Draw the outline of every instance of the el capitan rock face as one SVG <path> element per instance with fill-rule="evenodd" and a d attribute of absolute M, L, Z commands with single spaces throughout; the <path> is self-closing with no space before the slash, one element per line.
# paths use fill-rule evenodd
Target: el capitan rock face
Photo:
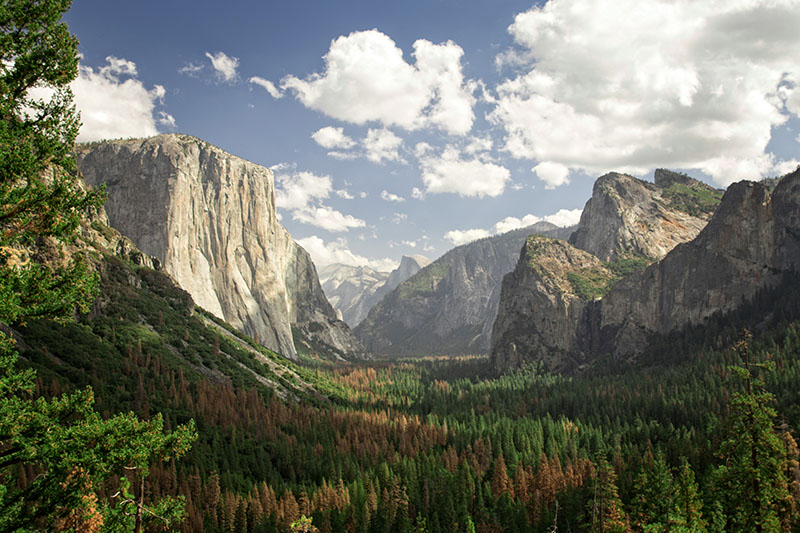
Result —
<path fill-rule="evenodd" d="M 690 325 L 702 324 L 715 313 L 733 311 L 744 301 L 753 297 L 758 290 L 776 285 L 784 273 L 800 268 L 800 170 L 783 178 L 772 193 L 761 183 L 742 182 L 731 185 L 705 228 L 692 240 L 678 245 L 661 260 L 623 277 L 603 290 L 599 297 L 588 297 L 577 303 L 572 300 L 575 285 L 553 289 L 540 281 L 529 265 L 542 260 L 524 252 L 515 271 L 506 278 L 493 336 L 491 355 L 497 370 L 504 371 L 528 361 L 542 360 L 549 369 L 572 370 L 591 363 L 600 356 L 609 355 L 618 360 L 631 360 L 643 351 L 652 335 L 665 335 Z M 541 354 L 554 343 L 550 330 L 567 338 L 560 341 L 564 349 L 548 359 Z M 581 272 L 565 260 L 561 266 L 570 270 L 572 281 L 578 280 Z M 575 311 L 564 312 L 558 303 L 567 300 Z M 546 327 L 542 324 L 546 317 L 554 323 Z"/>
<path fill-rule="evenodd" d="M 500 296 L 500 286 L 503 276 L 514 268 L 522 244 L 529 234 L 538 232 L 564 237 L 571 233 L 571 229 L 560 228 L 544 221 L 532 226 L 459 246 L 420 270 L 389 293 L 375 306 L 355 330 L 358 337 L 372 353 L 386 355 L 486 353 Z"/>
<path fill-rule="evenodd" d="M 204 308 L 229 322 L 271 349 L 289 357 L 296 357 L 292 327 L 325 346 L 336 356 L 347 358 L 364 356 L 363 348 L 346 325 L 337 319 L 321 288 L 311 259 L 277 220 L 273 176 L 270 170 L 229 154 L 201 140 L 185 135 L 166 134 L 146 139 L 110 141 L 81 146 L 78 150 L 78 164 L 88 184 L 95 186 L 107 184 L 108 196 L 106 207 L 110 224 L 132 239 L 138 248 L 160 260 L 165 271 Z"/>

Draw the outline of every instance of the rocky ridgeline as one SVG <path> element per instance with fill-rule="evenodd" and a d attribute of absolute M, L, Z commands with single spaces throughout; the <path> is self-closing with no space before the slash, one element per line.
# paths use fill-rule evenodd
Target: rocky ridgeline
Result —
<path fill-rule="evenodd" d="M 201 140 L 185 135 L 168 134 L 146 139 L 110 141 L 82 146 L 78 151 L 78 164 L 88 184 L 95 186 L 107 184 L 108 198 L 106 208 L 110 225 L 129 237 L 143 253 L 156 257 L 162 266 L 199 305 L 237 327 L 267 347 L 288 357 L 297 357 L 292 328 L 335 356 L 348 358 L 364 356 L 363 348 L 346 325 L 339 320 L 320 287 L 315 268 L 309 256 L 279 223 L 276 215 L 273 176 L 270 170 L 229 154 Z"/>
<path fill-rule="evenodd" d="M 354 331 L 370 352 L 383 355 L 399 355 L 484 353 L 488 351 L 490 338 L 500 296 L 500 286 L 503 276 L 514 269 L 522 245 L 530 233 L 542 233 L 565 238 L 573 229 L 560 228 L 544 221 L 530 227 L 483 239 L 455 248 L 422 269 L 384 296 Z"/>
<path fill-rule="evenodd" d="M 605 241 L 602 246 L 588 244 L 584 236 L 594 232 L 584 224 L 604 225 L 612 234 L 624 218 L 608 210 L 610 221 L 586 215 L 571 242 L 584 245 L 610 261 L 596 262 L 574 250 L 564 251 L 564 243 L 529 241 L 513 273 L 503 280 L 503 294 L 493 334 L 491 357 L 498 371 L 504 371 L 530 361 L 541 360 L 550 370 L 571 371 L 590 365 L 600 357 L 608 355 L 617 360 L 632 360 L 645 349 L 652 335 L 666 335 L 690 325 L 699 325 L 716 313 L 732 311 L 763 288 L 777 285 L 784 272 L 797 269 L 800 262 L 800 171 L 785 176 L 771 193 L 763 183 L 741 182 L 730 186 L 707 224 L 696 237 L 674 247 L 660 260 L 642 269 L 633 254 L 650 255 L 668 242 L 655 224 L 628 224 L 614 234 L 625 238 Z M 592 205 L 608 205 L 608 189 L 618 198 L 634 198 L 647 205 L 633 212 L 662 212 L 665 195 L 667 206 L 701 218 L 711 211 L 711 191 L 697 186 L 684 177 L 662 171 L 656 185 L 661 190 L 649 198 L 638 194 L 645 188 L 625 177 L 604 176 L 605 183 L 595 187 Z M 656 245 L 648 244 L 647 232 L 625 234 L 635 227 L 651 229 Z M 601 253 L 614 243 L 618 243 L 614 253 Z M 671 190 L 681 194 L 664 194 Z"/>
<path fill-rule="evenodd" d="M 430 259 L 420 255 L 403 256 L 398 267 L 390 272 L 380 272 L 366 266 L 352 266 L 335 263 L 320 269 L 319 274 L 323 289 L 330 302 L 341 315 L 343 320 L 351 327 L 356 327 L 367 315 L 370 309 L 385 295 L 422 268 L 430 263 Z"/>

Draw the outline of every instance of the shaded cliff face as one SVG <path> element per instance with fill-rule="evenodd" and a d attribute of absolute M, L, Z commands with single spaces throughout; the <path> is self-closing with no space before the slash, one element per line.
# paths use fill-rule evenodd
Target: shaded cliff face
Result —
<path fill-rule="evenodd" d="M 341 357 L 360 356 L 364 351 L 345 324 L 339 321 L 321 289 L 310 257 L 278 222 L 276 214 L 272 171 L 231 155 L 198 139 L 183 135 L 161 135 L 146 139 L 102 142 L 80 147 L 78 151 L 78 164 L 88 184 L 96 186 L 106 183 L 108 190 L 107 212 L 110 224 L 129 237 L 146 254 L 157 257 L 167 272 L 204 308 L 239 328 L 269 348 L 290 357 L 297 357 L 291 327 L 297 328 L 329 347 L 332 353 Z"/>
<path fill-rule="evenodd" d="M 800 255 L 796 253 L 785 254 L 797 240 L 790 235 L 799 228 L 789 213 L 797 213 L 800 206 L 800 195 L 789 192 L 796 178 L 787 177 L 772 195 L 763 185 L 751 182 L 741 182 L 731 185 L 715 215 L 701 234 L 691 242 L 679 246 L 658 263 L 621 281 L 603 299 L 601 309 L 601 326 L 603 333 L 603 343 L 614 356 L 628 358 L 640 352 L 646 344 L 648 333 L 666 334 L 690 324 L 701 324 L 715 313 L 732 311 L 744 301 L 753 297 L 758 289 L 778 283 L 783 271 L 797 266 Z M 774 209 L 775 201 L 786 210 L 785 218 L 777 217 Z"/>
<path fill-rule="evenodd" d="M 592 196 L 585 206 L 577 229 L 569 240 L 571 244 L 596 256 L 605 261 L 611 260 L 626 252 L 654 260 L 661 259 L 679 243 L 686 242 L 696 237 L 706 224 L 723 193 L 681 174 L 660 169 L 655 172 L 655 185 L 624 174 L 610 173 L 600 177 L 595 183 Z"/>
<path fill-rule="evenodd" d="M 339 264 L 328 265 L 320 271 L 320 277 L 324 291 L 332 305 L 340 312 L 344 321 L 351 327 L 356 327 L 367 315 L 371 308 L 381 300 L 385 295 L 425 266 L 430 264 L 431 260 L 421 255 L 402 256 L 399 266 L 389 273 L 376 271 L 366 266 L 357 267 Z"/>
<path fill-rule="evenodd" d="M 565 241 L 532 235 L 528 238 L 523 247 L 515 270 L 503 278 L 501 299 L 493 329 L 491 357 L 495 368 L 507 369 L 520 367 L 527 361 L 542 361 L 548 369 L 566 371 L 574 369 L 585 363 L 591 355 L 574 331 L 592 300 L 579 289 L 576 275 L 597 281 L 613 279 L 613 274 L 604 263 L 594 256 L 572 246 Z"/>
<path fill-rule="evenodd" d="M 497 312 L 502 278 L 514 268 L 522 245 L 529 234 L 539 232 L 563 235 L 571 231 L 546 223 L 539 223 L 533 226 L 473 242 L 453 249 L 406 280 L 381 300 L 355 330 L 358 337 L 372 353 L 388 355 L 467 353 L 484 353 L 488 350 L 492 325 Z"/>
<path fill-rule="evenodd" d="M 800 170 L 783 178 L 772 193 L 763 184 L 748 182 L 735 183 L 729 187 L 710 221 L 695 239 L 677 246 L 660 261 L 626 276 L 601 293 L 602 297 L 581 306 L 572 304 L 574 311 L 564 312 L 553 301 L 568 299 L 569 288 L 555 290 L 542 284 L 520 264 L 506 279 L 492 343 L 491 355 L 497 369 L 501 372 L 527 361 L 542 360 L 550 369 L 573 369 L 605 355 L 630 360 L 646 349 L 649 338 L 654 334 L 665 335 L 690 325 L 702 324 L 715 313 L 731 311 L 755 295 L 758 290 L 776 285 L 784 273 L 800 268 Z M 555 346 L 553 336 L 566 338 Z M 572 268 L 570 261 L 565 259 L 563 264 Z"/>

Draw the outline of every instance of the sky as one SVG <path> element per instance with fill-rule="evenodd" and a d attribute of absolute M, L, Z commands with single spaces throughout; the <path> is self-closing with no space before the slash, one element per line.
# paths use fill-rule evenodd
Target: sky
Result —
<path fill-rule="evenodd" d="M 403 255 L 422 254 L 434 259 L 456 245 L 544 220 L 560 225 L 575 224 L 598 176 L 616 170 L 650 180 L 656 167 L 682 171 L 722 189 L 735 181 L 781 175 L 798 167 L 800 137 L 800 0 L 550 0 L 546 2 L 507 0 L 308 1 L 256 2 L 76 0 L 64 19 L 80 41 L 81 68 L 72 88 L 83 123 L 80 141 L 147 136 L 167 132 L 187 133 L 274 171 L 279 217 L 319 267 L 335 262 L 391 270 Z"/>

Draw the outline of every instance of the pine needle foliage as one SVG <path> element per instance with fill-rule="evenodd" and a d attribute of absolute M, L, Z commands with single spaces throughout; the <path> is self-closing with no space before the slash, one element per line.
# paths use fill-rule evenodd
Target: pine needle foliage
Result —
<path fill-rule="evenodd" d="M 166 433 L 160 415 L 144 421 L 131 414 L 122 414 L 105 419 L 93 410 L 94 396 L 90 388 L 46 400 L 35 395 L 35 372 L 20 368 L 11 328 L 32 319 L 45 318 L 68 321 L 76 310 L 87 311 L 96 291 L 97 276 L 79 254 L 66 254 L 64 246 L 72 242 L 85 215 L 103 204 L 104 191 L 81 188 L 73 151 L 80 124 L 69 87 L 78 70 L 77 40 L 60 19 L 72 3 L 68 0 L 3 0 L 0 4 L 0 324 L 3 330 L 0 334 L 0 531 L 52 531 L 56 530 L 107 531 L 142 531 L 148 522 L 164 527 L 175 523 L 182 514 L 183 500 L 166 498 L 158 502 L 145 502 L 145 480 L 154 461 L 168 460 L 185 454 L 195 436 L 193 422 Z M 119 489 L 105 500 L 97 492 L 115 475 Z M 138 491 L 129 492 L 131 479 L 139 481 Z"/>

